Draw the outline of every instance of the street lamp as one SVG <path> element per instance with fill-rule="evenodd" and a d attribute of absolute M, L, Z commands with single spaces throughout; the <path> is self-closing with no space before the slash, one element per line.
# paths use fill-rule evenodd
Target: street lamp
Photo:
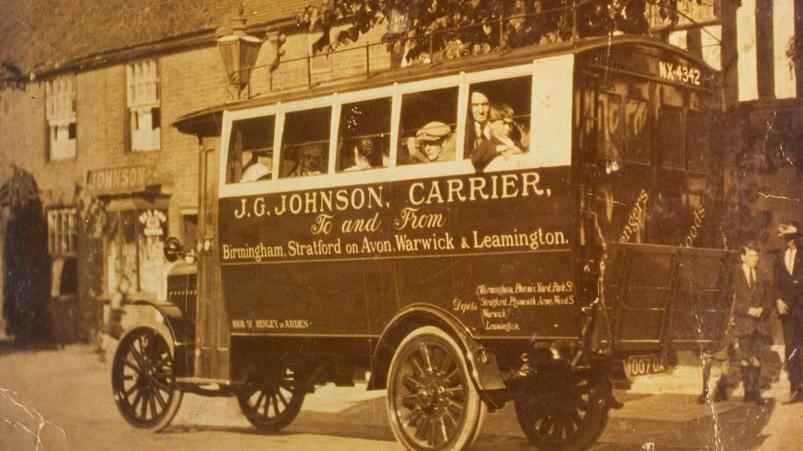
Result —
<path fill-rule="evenodd" d="M 229 84 L 235 89 L 239 98 L 242 91 L 249 83 L 252 68 L 256 62 L 262 43 L 262 39 L 246 34 L 246 19 L 242 2 L 239 8 L 239 15 L 234 19 L 231 32 L 218 39 L 218 47 L 221 53 Z"/>

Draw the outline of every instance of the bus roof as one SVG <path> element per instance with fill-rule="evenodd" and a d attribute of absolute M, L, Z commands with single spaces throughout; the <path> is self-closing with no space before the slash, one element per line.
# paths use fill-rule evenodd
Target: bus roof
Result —
<path fill-rule="evenodd" d="M 233 111 L 276 103 L 324 96 L 334 93 L 341 93 L 390 85 L 394 83 L 410 82 L 428 78 L 434 78 L 463 72 L 470 68 L 471 72 L 527 63 L 532 60 L 564 54 L 586 54 L 597 50 L 623 46 L 640 46 L 668 52 L 691 62 L 710 73 L 718 72 L 701 59 L 679 48 L 657 39 L 636 35 L 622 35 L 585 38 L 577 40 L 544 45 L 536 45 L 494 53 L 468 56 L 440 62 L 412 65 L 405 68 L 390 69 L 367 76 L 362 74 L 318 84 L 308 89 L 299 89 L 279 91 L 255 98 L 232 101 L 187 114 L 178 118 L 173 124 L 181 133 L 206 135 L 219 132 L 222 111 Z"/>

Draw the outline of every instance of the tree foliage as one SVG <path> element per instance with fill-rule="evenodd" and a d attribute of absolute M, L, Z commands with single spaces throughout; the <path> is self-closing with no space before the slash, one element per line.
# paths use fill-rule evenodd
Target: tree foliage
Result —
<path fill-rule="evenodd" d="M 323 36 L 312 46 L 315 52 L 331 50 L 341 44 L 352 42 L 375 27 L 383 26 L 387 29 L 382 39 L 392 51 L 405 53 L 408 59 L 436 52 L 444 52 L 453 57 L 505 48 L 566 40 L 576 37 L 602 35 L 615 32 L 646 33 L 648 29 L 646 13 L 648 5 L 655 5 L 662 17 L 677 21 L 677 0 L 322 0 L 309 5 L 297 19 L 298 26 L 310 31 L 323 31 Z M 349 24 L 333 38 L 330 31 L 341 21 Z"/>
<path fill-rule="evenodd" d="M 8 88 L 15 89 L 22 89 L 25 83 L 26 78 L 24 76 L 23 72 L 14 62 L 8 61 L 0 61 L 0 92 Z"/>
<path fill-rule="evenodd" d="M 74 193 L 79 226 L 78 235 L 78 256 L 83 268 L 79 276 L 79 298 L 77 331 L 81 340 L 86 341 L 92 340 L 101 328 L 101 316 L 100 305 L 97 300 L 103 293 L 103 275 L 104 259 L 103 252 L 104 236 L 109 236 L 114 227 L 114 215 L 109 215 L 106 210 L 107 202 L 87 191 L 84 186 L 76 183 Z"/>
<path fill-rule="evenodd" d="M 1 203 L 9 207 L 9 214 L 4 245 L 4 286 L 3 315 L 6 321 L 6 332 L 22 340 L 48 339 L 50 332 L 50 322 L 48 312 L 51 282 L 50 263 L 48 252 L 47 224 L 35 179 L 30 173 L 15 167 L 11 178 L 0 190 Z"/>

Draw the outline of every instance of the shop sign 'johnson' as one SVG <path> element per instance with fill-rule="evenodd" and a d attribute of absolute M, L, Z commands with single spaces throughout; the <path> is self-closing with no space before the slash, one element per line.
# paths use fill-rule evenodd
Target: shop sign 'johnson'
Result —
<path fill-rule="evenodd" d="M 111 168 L 89 171 L 87 175 L 87 190 L 95 194 L 106 195 L 113 194 L 136 193 L 145 191 L 148 186 L 152 186 L 158 184 L 158 178 L 155 166 L 138 165 L 123 167 Z"/>

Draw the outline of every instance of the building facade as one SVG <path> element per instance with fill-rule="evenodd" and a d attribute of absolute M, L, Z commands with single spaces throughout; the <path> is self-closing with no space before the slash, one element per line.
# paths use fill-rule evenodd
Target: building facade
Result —
<path fill-rule="evenodd" d="M 726 108 L 723 125 L 730 170 L 726 175 L 726 186 L 736 198 L 735 202 L 741 206 L 733 225 L 744 229 L 743 239 L 753 234 L 770 249 L 782 248 L 784 244 L 777 236 L 776 226 L 782 222 L 803 219 L 800 206 L 803 190 L 801 171 L 803 165 L 803 77 L 801 73 L 800 40 L 803 35 L 803 7 L 800 2 L 771 0 L 704 0 L 679 2 L 680 7 L 685 8 L 679 24 L 666 30 L 668 41 L 695 53 L 723 73 L 723 97 Z"/>
<path fill-rule="evenodd" d="M 234 1 L 173 2 L 168 7 L 157 1 L 130 2 L 111 0 L 94 5 L 53 0 L 38 2 L 13 1 L 0 24 L 0 36 L 6 45 L 0 56 L 6 64 L 5 87 L 0 94 L 0 184 L 6 183 L 15 166 L 34 175 L 40 191 L 48 227 L 48 248 L 53 261 L 77 257 L 79 299 L 107 298 L 126 278 L 133 289 L 161 296 L 167 268 L 161 252 L 165 237 L 178 236 L 184 244 L 196 242 L 199 142 L 170 126 L 182 116 L 245 96 L 259 96 L 280 90 L 301 89 L 335 78 L 358 77 L 399 64 L 380 38 L 392 25 L 382 24 L 334 54 L 314 50 L 324 32 L 312 22 L 297 27 L 296 17 L 304 11 L 306 0 L 251 0 L 242 5 L 248 33 L 263 41 L 246 89 L 240 94 L 229 82 L 217 42 L 228 31 L 241 3 Z M 801 81 L 789 64 L 785 43 L 801 30 L 801 6 L 796 2 L 761 0 L 680 0 L 678 22 L 666 24 L 656 11 L 649 17 L 652 32 L 694 52 L 725 75 L 725 97 L 733 127 L 742 130 L 733 145 L 751 147 L 765 145 L 776 166 L 767 165 L 764 181 L 771 189 L 755 201 L 772 213 L 772 225 L 791 216 L 801 219 L 800 139 L 803 122 L 800 99 Z M 333 36 L 347 25 L 341 22 L 326 32 Z M 57 9 L 65 14 L 45 15 L 40 12 Z M 104 214 L 98 216 L 92 206 L 100 206 Z"/>

